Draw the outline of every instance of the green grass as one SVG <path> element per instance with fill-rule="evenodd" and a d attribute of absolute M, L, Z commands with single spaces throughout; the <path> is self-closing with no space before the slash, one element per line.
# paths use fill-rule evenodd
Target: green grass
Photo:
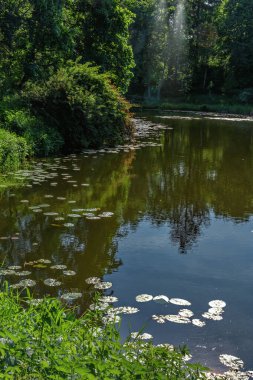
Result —
<path fill-rule="evenodd" d="M 144 343 L 138 339 L 122 341 L 117 327 L 113 323 L 102 325 L 102 316 L 100 311 L 87 311 L 78 319 L 73 310 L 67 309 L 56 299 L 44 298 L 42 302 L 37 304 L 28 294 L 27 298 L 21 298 L 18 294 L 10 293 L 7 287 L 0 294 L 0 379 L 76 379 L 107 380 L 162 379 L 179 380 L 188 379 L 195 380 L 205 378 L 200 366 L 187 364 L 183 360 L 183 350 L 177 349 L 171 351 L 163 347 L 157 347 L 150 343 Z"/>

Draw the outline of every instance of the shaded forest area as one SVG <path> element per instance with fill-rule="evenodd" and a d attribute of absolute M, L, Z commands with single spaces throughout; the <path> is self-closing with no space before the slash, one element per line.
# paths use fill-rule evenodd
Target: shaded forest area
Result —
<path fill-rule="evenodd" d="M 189 95 L 208 96 L 210 101 L 215 97 L 223 97 L 242 104 L 251 104 L 253 100 L 253 24 L 251 18 L 253 4 L 250 0 L 77 0 L 0 0 L 0 128 L 6 131 L 0 143 L 0 168 L 10 169 L 17 168 L 27 155 L 45 156 L 71 152 L 84 148 L 100 146 L 104 144 L 113 145 L 121 142 L 133 132 L 129 113 L 130 105 L 124 98 L 128 97 L 131 101 L 146 99 L 162 100 L 171 97 L 178 99 Z"/>

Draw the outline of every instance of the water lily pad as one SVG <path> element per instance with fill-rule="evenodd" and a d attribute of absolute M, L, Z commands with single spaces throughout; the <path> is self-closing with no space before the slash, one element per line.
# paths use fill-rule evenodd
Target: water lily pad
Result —
<path fill-rule="evenodd" d="M 88 278 L 84 281 L 88 284 L 97 284 L 101 282 L 101 279 L 97 277 L 90 277 Z"/>
<path fill-rule="evenodd" d="M 36 261 L 38 262 L 37 263 L 47 264 L 51 264 L 51 260 L 45 259 L 40 259 Z"/>
<path fill-rule="evenodd" d="M 136 339 L 147 340 L 153 339 L 153 336 L 150 334 L 146 333 L 140 334 L 137 332 L 132 332 L 130 335 L 132 339 Z"/>
<path fill-rule="evenodd" d="M 26 280 L 21 280 L 18 284 L 14 284 L 17 286 L 22 287 L 33 287 L 37 284 L 36 283 L 34 280 L 28 279 L 24 279 Z"/>
<path fill-rule="evenodd" d="M 10 270 L 14 270 L 14 271 L 22 269 L 22 267 L 20 266 L 15 265 L 13 266 L 9 266 L 8 269 Z"/>
<path fill-rule="evenodd" d="M 105 290 L 108 289 L 112 287 L 112 283 L 110 282 L 101 282 L 97 283 L 93 286 L 97 289 Z"/>
<path fill-rule="evenodd" d="M 82 293 L 66 293 L 62 295 L 61 298 L 65 301 L 70 301 L 68 302 L 74 301 L 82 297 Z"/>
<path fill-rule="evenodd" d="M 109 324 L 113 323 L 113 324 L 115 323 L 116 324 L 121 322 L 121 317 L 117 315 L 106 315 L 108 316 L 104 316 L 102 319 L 102 322 L 105 324 Z"/>
<path fill-rule="evenodd" d="M 181 306 L 189 306 L 192 304 L 188 301 L 183 299 L 176 298 L 172 298 L 171 300 L 170 298 L 170 303 Z"/>
<path fill-rule="evenodd" d="M 155 303 L 164 304 L 169 303 L 169 298 L 167 296 L 163 295 L 157 295 L 159 296 L 155 296 L 153 299 L 153 301 L 157 302 Z"/>
<path fill-rule="evenodd" d="M 114 303 L 118 302 L 118 298 L 113 296 L 104 296 L 100 298 L 100 302 L 110 303 Z"/>
<path fill-rule="evenodd" d="M 153 298 L 153 296 L 148 294 L 143 294 L 136 296 L 136 301 L 142 303 L 151 301 Z"/>
<path fill-rule="evenodd" d="M 61 285 L 62 283 L 59 281 L 55 279 L 45 279 L 44 282 L 45 285 L 52 287 L 56 287 Z"/>
<path fill-rule="evenodd" d="M 224 301 L 220 300 L 212 300 L 214 301 L 210 301 L 209 304 L 211 307 L 212 308 L 222 308 L 226 307 L 226 303 Z"/>
<path fill-rule="evenodd" d="M 152 315 L 152 319 L 157 322 L 157 323 L 162 324 L 166 323 L 166 319 L 165 317 L 167 316 L 163 315 Z"/>
<path fill-rule="evenodd" d="M 206 312 L 201 315 L 206 319 L 212 320 L 215 321 L 220 321 L 224 318 L 220 315 L 217 315 L 209 313 L 210 312 Z"/>
<path fill-rule="evenodd" d="M 19 271 L 21 272 L 16 272 L 15 275 L 18 276 L 28 276 L 32 273 L 29 271 Z"/>
<path fill-rule="evenodd" d="M 198 319 L 193 319 L 192 322 L 192 324 L 198 327 L 203 327 L 207 324 L 205 322 Z"/>
<path fill-rule="evenodd" d="M 195 314 L 190 310 L 188 309 L 181 309 L 178 314 L 183 317 L 190 318 Z"/>
<path fill-rule="evenodd" d="M 71 228 L 75 226 L 73 223 L 66 223 L 65 222 L 64 227 Z"/>
<path fill-rule="evenodd" d="M 63 273 L 64 275 L 69 276 L 75 276 L 76 274 L 76 272 L 71 270 L 64 270 Z"/>
<path fill-rule="evenodd" d="M 50 267 L 51 269 L 56 270 L 63 270 L 67 269 L 67 266 L 65 265 L 54 265 Z"/>
<path fill-rule="evenodd" d="M 108 312 L 108 314 L 113 314 L 117 315 L 120 314 L 135 314 L 140 311 L 139 310 L 139 309 L 134 307 L 126 306 L 121 306 L 123 307 L 111 308 Z"/>
<path fill-rule="evenodd" d="M 4 269 L 0 270 L 0 276 L 3 275 L 1 276 L 15 275 L 16 275 L 16 274 L 15 270 L 7 269 Z"/>
<path fill-rule="evenodd" d="M 219 359 L 222 364 L 233 369 L 238 370 L 244 366 L 244 365 L 243 361 L 239 358 L 235 356 L 224 354 L 219 356 Z"/>
<path fill-rule="evenodd" d="M 189 318 L 178 316 L 180 315 L 166 315 L 165 317 L 168 321 L 180 324 L 187 324 L 191 323 L 191 320 Z"/>
<path fill-rule="evenodd" d="M 81 218 L 81 215 L 77 214 L 68 214 L 68 217 L 73 218 Z"/>

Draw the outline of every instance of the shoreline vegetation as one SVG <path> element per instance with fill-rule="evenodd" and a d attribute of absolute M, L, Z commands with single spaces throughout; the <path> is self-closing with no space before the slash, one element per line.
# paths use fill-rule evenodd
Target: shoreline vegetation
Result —
<path fill-rule="evenodd" d="M 190 364 L 186 362 L 188 351 L 185 347 L 177 349 L 170 345 L 162 345 L 156 346 L 146 340 L 141 340 L 142 332 L 135 338 L 128 337 L 123 343 L 119 331 L 119 327 L 113 320 L 104 322 L 103 313 L 99 310 L 89 310 L 77 319 L 74 307 L 53 298 L 34 299 L 28 290 L 23 291 L 24 296 L 9 290 L 6 284 L 5 290 L 0 291 L 0 349 L 1 353 L 0 362 L 0 378 L 5 379 L 85 379 L 89 380 L 106 379 L 110 380 L 159 379 L 182 380 L 188 378 L 194 380 L 205 379 L 205 368 L 197 364 Z M 98 295 L 95 302 L 99 302 Z"/>
<path fill-rule="evenodd" d="M 176 98 L 167 98 L 159 100 L 155 99 L 147 99 L 135 97 L 134 96 L 129 98 L 132 104 L 132 110 L 137 111 L 141 110 L 146 111 L 150 110 L 165 111 L 182 111 L 195 112 L 218 113 L 222 116 L 226 115 L 253 116 L 253 104 L 247 104 L 241 103 L 232 98 L 215 96 L 205 96 L 189 95 L 188 97 Z"/>

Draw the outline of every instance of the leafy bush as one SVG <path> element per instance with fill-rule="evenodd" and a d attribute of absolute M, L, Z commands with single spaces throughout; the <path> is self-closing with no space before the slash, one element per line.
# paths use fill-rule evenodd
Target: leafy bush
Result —
<path fill-rule="evenodd" d="M 0 129 L 0 171 L 3 172 L 17 170 L 24 161 L 28 153 L 28 146 L 25 139 L 17 136 L 13 133 Z"/>
<path fill-rule="evenodd" d="M 81 64 L 71 62 L 65 67 L 60 68 L 56 73 L 52 75 L 48 81 L 44 82 L 27 83 L 26 88 L 23 93 L 23 98 L 26 102 L 27 106 L 36 118 L 42 119 L 44 124 L 58 131 L 64 140 L 64 151 L 70 151 L 90 146 L 94 147 L 104 144 L 112 145 L 116 143 L 122 142 L 126 135 L 131 133 L 131 126 L 130 119 L 128 115 L 129 105 L 120 95 L 118 91 L 110 82 L 109 77 L 105 74 L 100 74 L 98 67 L 91 67 L 90 64 Z"/>
<path fill-rule="evenodd" d="M 58 300 L 45 298 L 41 303 L 31 298 L 26 298 L 26 307 L 22 307 L 19 297 L 11 294 L 7 290 L 0 293 L 0 378 L 5 379 L 94 379 L 122 380 L 147 379 L 159 379 L 182 380 L 187 378 L 195 380 L 205 377 L 200 372 L 200 366 L 185 364 L 182 353 L 178 350 L 171 351 L 164 347 L 156 347 L 149 343 L 144 343 L 139 340 L 127 340 L 123 345 L 118 330 L 113 323 L 103 326 L 101 312 L 95 311 L 88 311 L 80 318 L 76 318 L 72 311 L 63 307 Z"/>
<path fill-rule="evenodd" d="M 32 115 L 29 110 L 25 109 L 20 99 L 10 97 L 3 100 L 0 107 L 2 110 L 1 117 L 4 128 L 19 135 L 24 137 L 28 144 L 29 148 L 29 153 L 38 156 L 47 156 L 59 153 L 63 145 L 63 140 L 59 132 L 55 129 L 44 124 L 42 118 Z"/>

